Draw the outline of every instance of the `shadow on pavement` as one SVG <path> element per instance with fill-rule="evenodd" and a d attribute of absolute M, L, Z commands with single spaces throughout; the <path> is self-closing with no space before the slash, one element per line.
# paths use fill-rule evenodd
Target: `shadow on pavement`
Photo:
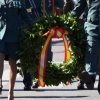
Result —
<path fill-rule="evenodd" d="M 85 98 L 89 96 L 16 96 L 13 98 L 50 98 L 48 99 L 53 98 Z M 6 99 L 7 99 L 7 97 L 3 96 L 4 97 L 0 97 L 0 99 L 3 99 L 1 100 Z"/>

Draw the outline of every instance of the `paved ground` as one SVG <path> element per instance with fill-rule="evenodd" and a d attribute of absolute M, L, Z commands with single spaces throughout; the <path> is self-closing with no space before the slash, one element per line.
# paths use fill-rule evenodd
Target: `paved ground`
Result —
<path fill-rule="evenodd" d="M 61 84 L 58 85 L 60 86 L 50 86 L 46 87 L 48 86 L 42 88 L 40 87 L 37 89 L 33 89 L 30 91 L 23 91 L 23 86 L 24 86 L 22 82 L 23 78 L 19 75 L 17 75 L 17 78 L 14 91 L 14 100 L 99 100 L 100 96 L 98 93 L 97 89 L 98 81 L 98 77 L 97 75 L 97 79 L 95 83 L 95 89 L 93 90 L 86 90 L 88 89 L 82 90 L 77 90 L 77 82 L 74 80 L 72 84 L 67 86 L 61 83 Z M 64 57 L 64 49 L 62 40 L 53 40 L 52 43 L 53 59 L 56 63 L 61 63 L 63 61 Z M 8 64 L 9 63 L 5 62 L 5 67 L 3 77 L 3 91 L 1 96 L 0 94 L 0 100 L 7 100 L 8 86 Z"/>

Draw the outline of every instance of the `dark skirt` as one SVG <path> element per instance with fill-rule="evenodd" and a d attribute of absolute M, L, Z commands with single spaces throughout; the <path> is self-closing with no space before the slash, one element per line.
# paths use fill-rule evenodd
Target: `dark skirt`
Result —
<path fill-rule="evenodd" d="M 18 55 L 16 53 L 18 50 L 18 46 L 19 42 L 8 42 L 0 41 L 0 52 L 5 54 L 5 60 L 9 60 L 9 57 L 14 59 L 17 60 L 18 60 Z"/>

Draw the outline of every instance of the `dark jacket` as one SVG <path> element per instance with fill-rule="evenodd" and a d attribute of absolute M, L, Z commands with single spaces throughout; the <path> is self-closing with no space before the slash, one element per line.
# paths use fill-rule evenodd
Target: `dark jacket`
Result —
<path fill-rule="evenodd" d="M 45 5 L 46 13 L 50 15 L 52 14 L 52 3 L 50 4 L 49 0 L 45 0 Z M 63 8 L 64 4 L 64 1 L 62 0 L 54 0 L 54 6 L 59 8 Z M 51 0 L 51 1 L 52 1 L 53 0 Z M 50 5 L 51 5 L 51 6 L 50 7 Z"/>
<path fill-rule="evenodd" d="M 21 28 L 20 21 L 20 17 L 22 17 L 23 21 L 29 25 L 31 24 L 33 20 L 30 18 L 25 8 L 25 6 L 23 2 L 23 0 L 18 0 L 16 1 L 20 2 L 20 6 L 16 5 L 14 5 L 16 0 L 15 0 L 12 2 L 1 6 L 0 11 L 0 17 L 2 17 L 2 20 L 1 18 L 0 23 L 5 23 L 1 25 L 3 26 L 0 27 L 0 31 L 2 31 L 3 27 L 5 27 L 6 24 L 6 31 L 4 36 L 3 39 L 5 42 L 18 42 L 19 40 L 19 38 L 21 34 Z"/>
<path fill-rule="evenodd" d="M 27 11 L 32 19 L 35 19 L 42 16 L 41 6 L 42 0 L 33 0 L 33 1 L 35 5 L 33 8 L 29 0 L 25 0 L 25 4 Z"/>
<path fill-rule="evenodd" d="M 63 8 L 63 13 L 66 14 L 69 12 L 71 12 L 74 8 L 76 4 L 75 3 L 73 0 L 66 0 L 66 1 Z M 89 8 L 85 7 L 83 12 L 81 13 L 85 13 L 81 15 L 80 18 L 77 19 L 77 21 L 80 25 L 84 27 L 84 22 L 85 22 L 87 17 L 88 9 Z"/>

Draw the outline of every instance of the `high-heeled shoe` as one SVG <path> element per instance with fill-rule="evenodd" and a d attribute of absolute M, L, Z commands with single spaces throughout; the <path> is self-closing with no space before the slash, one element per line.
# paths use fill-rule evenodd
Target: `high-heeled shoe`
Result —
<path fill-rule="evenodd" d="M 0 94 L 2 94 L 2 85 L 0 88 Z"/>
<path fill-rule="evenodd" d="M 8 100 L 14 100 L 14 98 L 13 94 L 8 94 Z"/>

